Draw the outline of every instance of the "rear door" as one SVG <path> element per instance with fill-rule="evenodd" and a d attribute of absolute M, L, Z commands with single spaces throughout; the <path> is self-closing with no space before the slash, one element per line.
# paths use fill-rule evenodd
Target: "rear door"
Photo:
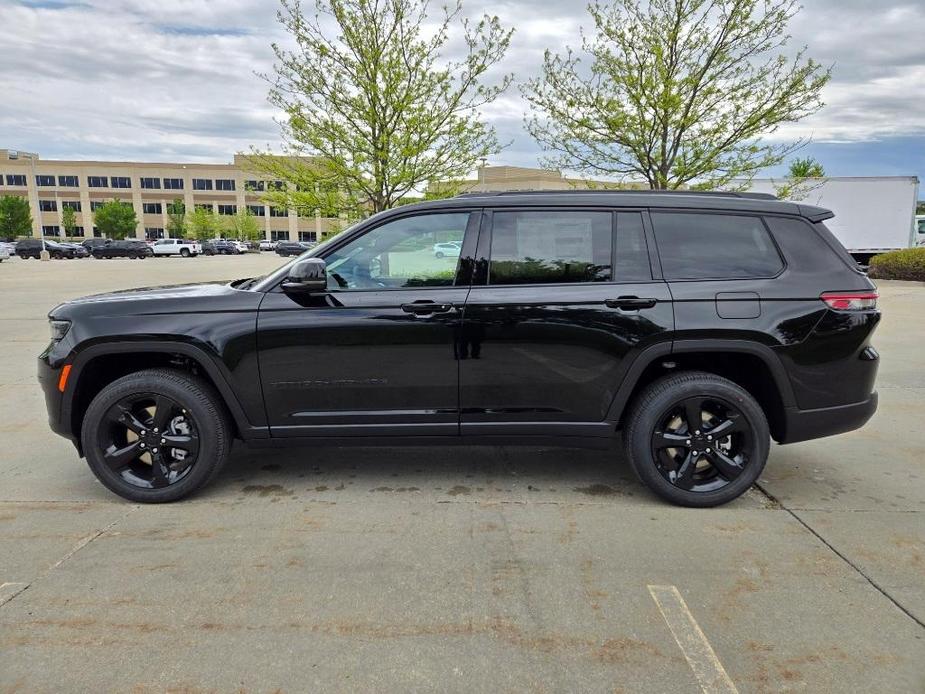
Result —
<path fill-rule="evenodd" d="M 466 306 L 457 352 L 460 360 L 461 433 L 466 434 L 562 434 L 609 435 L 614 427 L 604 419 L 629 364 L 648 345 L 668 339 L 673 328 L 673 311 L 667 285 L 654 278 L 649 249 L 650 237 L 640 210 L 530 208 L 526 209 L 497 209 L 486 215 L 479 238 L 477 272 Z"/>

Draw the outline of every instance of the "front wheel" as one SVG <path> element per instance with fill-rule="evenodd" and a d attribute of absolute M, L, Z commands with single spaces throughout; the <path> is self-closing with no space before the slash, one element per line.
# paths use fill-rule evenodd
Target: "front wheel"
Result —
<path fill-rule="evenodd" d="M 190 256 L 190 250 L 186 248 L 182 248 L 180 251 L 180 255 L 185 258 Z"/>
<path fill-rule="evenodd" d="M 686 372 L 665 377 L 654 382 L 644 389 L 631 410 L 624 433 L 624 444 L 629 461 L 640 480 L 660 497 L 678 505 L 697 507 L 706 507 L 724 504 L 743 494 L 759 477 L 767 461 L 770 442 L 768 423 L 762 408 L 749 392 L 730 380 L 706 372 Z"/>
<path fill-rule="evenodd" d="M 110 490 L 131 501 L 150 503 L 175 501 L 199 489 L 211 480 L 226 462 L 232 443 L 232 429 L 218 395 L 208 383 L 182 372 L 168 369 L 152 369 L 129 374 L 106 386 L 92 401 L 86 412 L 81 432 L 82 445 L 92 472 Z"/>

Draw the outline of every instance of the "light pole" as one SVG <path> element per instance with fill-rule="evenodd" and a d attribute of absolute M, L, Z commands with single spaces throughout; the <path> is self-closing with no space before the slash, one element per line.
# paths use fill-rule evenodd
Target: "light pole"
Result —
<path fill-rule="evenodd" d="M 31 185 L 35 187 L 36 193 L 36 200 L 38 200 L 37 182 L 35 164 L 35 155 L 32 153 L 24 153 L 30 161 L 31 175 Z M 44 231 L 42 230 L 40 234 L 42 249 L 40 255 L 41 260 L 46 261 L 50 259 L 50 256 L 45 246 Z M 41 230 L 41 214 L 40 203 L 37 210 L 36 208 L 35 212 L 39 217 L 39 226 Z M 28 199 L 28 187 L 27 185 L 27 201 Z M 57 198 L 57 189 L 56 191 L 56 200 Z"/>

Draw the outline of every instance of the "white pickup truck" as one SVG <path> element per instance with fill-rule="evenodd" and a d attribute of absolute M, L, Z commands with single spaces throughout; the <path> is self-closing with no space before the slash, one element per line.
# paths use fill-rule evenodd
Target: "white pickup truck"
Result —
<path fill-rule="evenodd" d="M 190 257 L 199 255 L 202 251 L 201 243 L 180 239 L 163 239 L 157 241 L 152 248 L 154 256 L 160 256 L 179 255 L 183 257 Z"/>

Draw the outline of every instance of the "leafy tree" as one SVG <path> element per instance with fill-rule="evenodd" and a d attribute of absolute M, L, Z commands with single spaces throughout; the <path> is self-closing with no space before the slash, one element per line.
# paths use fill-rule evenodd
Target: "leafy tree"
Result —
<path fill-rule="evenodd" d="M 244 241 L 255 241 L 263 238 L 263 233 L 254 215 L 249 210 L 244 210 L 229 218 L 226 225 L 226 229 L 228 233 L 232 238 Z"/>
<path fill-rule="evenodd" d="M 188 227 L 193 237 L 200 241 L 208 241 L 217 238 L 221 233 L 223 226 L 221 222 L 211 209 L 196 207 L 191 214 L 188 215 Z"/>
<path fill-rule="evenodd" d="M 821 163 L 810 157 L 793 159 L 789 164 L 787 178 L 782 184 L 775 184 L 775 190 L 778 198 L 794 201 L 804 200 L 811 192 L 821 187 L 825 182 L 825 170 Z"/>
<path fill-rule="evenodd" d="M 24 197 L 7 195 L 0 198 L 0 238 L 5 238 L 11 241 L 18 236 L 30 236 L 32 232 L 32 218 L 28 201 Z"/>
<path fill-rule="evenodd" d="M 100 206 L 94 214 L 94 224 L 104 236 L 113 239 L 122 239 L 135 234 L 138 222 L 134 208 L 130 203 L 114 199 Z"/>
<path fill-rule="evenodd" d="M 62 210 L 61 219 L 62 225 L 65 231 L 65 236 L 73 236 L 77 225 L 76 222 L 76 214 L 73 208 L 69 207 L 64 207 Z"/>
<path fill-rule="evenodd" d="M 587 174 L 612 176 L 622 180 L 643 178 L 652 189 L 703 188 L 723 187 L 736 177 L 750 179 L 758 170 L 777 164 L 805 143 L 773 144 L 760 140 L 784 124 L 798 121 L 822 107 L 820 92 L 832 73 L 799 50 L 791 60 L 779 54 L 788 42 L 787 25 L 800 9 L 795 0 L 615 0 L 608 4 L 593 4 L 589 8 L 597 32 L 582 42 L 590 61 L 586 66 L 569 49 L 564 56 L 546 51 L 541 77 L 530 80 L 521 90 L 532 107 L 525 126 L 549 154 L 545 163 Z"/>
<path fill-rule="evenodd" d="M 501 150 L 495 131 L 480 118 L 478 111 L 505 91 L 513 77 L 507 74 L 494 86 L 484 83 L 486 73 L 504 57 L 513 31 L 502 27 L 497 17 L 485 16 L 475 23 L 460 19 L 462 8 L 459 1 L 447 8 L 435 26 L 428 21 L 428 0 L 317 0 L 315 16 L 304 15 L 299 0 L 282 0 L 278 18 L 295 43 L 294 51 L 275 43 L 276 62 L 273 76 L 264 76 L 271 84 L 268 101 L 286 114 L 282 127 L 285 157 L 255 150 L 249 157 L 251 167 L 268 179 L 289 183 L 264 195 L 270 204 L 297 209 L 302 214 L 320 210 L 330 217 L 343 212 L 353 217 L 371 208 L 374 213 L 392 207 L 405 195 L 423 187 L 428 180 L 460 179 L 482 159 Z M 459 61 L 445 60 L 442 55 L 454 26 L 462 24 L 460 40 L 466 54 Z"/>
<path fill-rule="evenodd" d="M 186 206 L 183 200 L 179 198 L 174 198 L 172 202 L 167 204 L 166 212 L 168 217 L 167 228 L 168 235 L 172 238 L 184 238 L 187 232 L 186 211 Z"/>

